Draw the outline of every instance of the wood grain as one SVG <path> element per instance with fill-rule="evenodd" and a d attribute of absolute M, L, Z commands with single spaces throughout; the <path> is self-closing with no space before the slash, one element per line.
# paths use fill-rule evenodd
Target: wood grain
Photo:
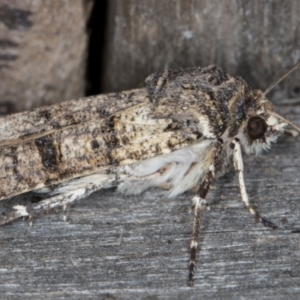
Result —
<path fill-rule="evenodd" d="M 68 221 L 64 223 L 62 213 L 46 215 L 36 220 L 31 228 L 22 220 L 0 228 L 0 289 L 1 299 L 188 299 L 298 299 L 300 292 L 299 288 L 300 270 L 299 239 L 300 227 L 300 192 L 299 181 L 300 159 L 300 138 L 282 137 L 270 152 L 257 157 L 245 157 L 245 179 L 250 198 L 259 208 L 260 212 L 278 225 L 280 229 L 272 231 L 256 223 L 241 202 L 237 181 L 233 171 L 218 181 L 209 198 L 214 202 L 210 211 L 206 212 L 202 226 L 201 245 L 194 288 L 187 287 L 188 246 L 192 223 L 192 216 L 189 212 L 192 194 L 188 193 L 174 199 L 167 199 L 161 190 L 151 190 L 140 196 L 125 197 L 112 190 L 100 191 L 69 209 Z M 293 101 L 294 105 L 287 105 L 277 108 L 280 113 L 299 123 L 300 105 Z M 32 193 L 21 197 L 0 202 L 0 212 L 5 213 L 16 203 L 34 200 Z"/>
<path fill-rule="evenodd" d="M 0 0 L 0 7 L 0 114 L 2 105 L 14 106 L 16 111 L 28 110 L 39 106 L 46 105 L 84 96 L 85 84 L 85 75 L 88 35 L 86 31 L 86 23 L 92 7 L 92 0 L 71 0 L 64 1 L 54 0 L 50 1 L 44 0 L 40 1 L 28 0 Z"/>
<path fill-rule="evenodd" d="M 144 78 L 155 71 L 162 71 L 167 68 L 182 68 L 215 64 L 227 72 L 242 77 L 254 88 L 264 89 L 294 64 L 300 60 L 299 46 L 300 38 L 299 24 L 300 2 L 296 0 L 281 1 L 277 0 L 265 1 L 229 0 L 225 1 L 209 0 L 163 0 L 158 2 L 154 0 L 112 0 L 108 2 L 107 33 L 107 41 L 105 45 L 105 55 L 102 82 L 103 92 L 107 92 L 142 87 Z M 299 85 L 300 73 L 295 73 L 272 92 L 277 100 L 287 97 L 299 96 Z"/>

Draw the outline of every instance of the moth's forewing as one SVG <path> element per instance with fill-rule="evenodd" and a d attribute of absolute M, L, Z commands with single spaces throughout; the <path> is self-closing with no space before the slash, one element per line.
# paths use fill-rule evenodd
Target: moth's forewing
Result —
<path fill-rule="evenodd" d="M 144 90 L 134 90 L 136 91 L 108 95 L 91 100 L 87 99 L 86 105 L 80 101 L 76 107 L 76 102 L 65 103 L 51 107 L 40 109 L 30 113 L 23 113 L 6 117 L 0 121 L 0 126 L 4 132 L 0 149 L 0 184 L 1 188 L 0 195 L 1 199 L 32 190 L 98 172 L 111 166 L 123 165 L 166 153 L 187 145 L 197 139 L 196 134 L 182 130 L 173 131 L 169 126 L 173 121 L 169 118 L 158 119 L 151 116 L 153 105 L 145 95 Z M 14 127 L 10 130 L 8 124 Z M 67 108 L 62 112 L 60 108 Z M 54 114 L 53 118 L 49 117 Z"/>
<path fill-rule="evenodd" d="M 4 118 L 0 118 L 0 146 L 15 144 L 19 144 L 23 140 L 31 139 L 67 127 L 94 121 L 96 122 L 117 112 L 126 109 L 143 102 L 147 99 L 147 93 L 145 89 L 140 89 L 123 92 L 107 94 L 63 102 L 59 104 L 38 108 L 30 112 L 23 112 L 11 115 Z"/>

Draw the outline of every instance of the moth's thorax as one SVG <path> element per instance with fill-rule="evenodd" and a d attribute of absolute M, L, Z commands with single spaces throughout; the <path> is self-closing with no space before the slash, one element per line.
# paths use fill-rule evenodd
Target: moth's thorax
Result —
<path fill-rule="evenodd" d="M 262 91 L 251 89 L 244 80 L 226 73 L 219 68 L 212 66 L 205 68 L 192 68 L 184 70 L 172 70 L 161 73 L 155 73 L 147 78 L 146 84 L 150 99 L 153 105 L 154 113 L 155 118 L 169 118 L 172 122 L 172 129 L 195 133 L 200 138 L 216 139 L 221 138 L 226 143 L 235 138 L 240 138 L 243 150 L 247 153 L 258 153 L 262 150 L 270 147 L 271 142 L 276 141 L 277 137 L 282 133 L 284 125 L 277 119 L 269 114 L 273 111 L 273 106 L 265 97 Z M 249 134 L 249 129 L 253 131 L 257 130 L 256 126 L 262 126 L 265 134 Z"/>
<path fill-rule="evenodd" d="M 216 138 L 221 136 L 227 129 L 231 121 L 235 103 L 244 96 L 248 88 L 246 82 L 240 78 L 233 76 L 214 66 L 204 68 L 192 68 L 184 70 L 172 70 L 161 73 L 155 73 L 147 78 L 146 83 L 150 98 L 154 106 L 154 115 L 159 118 L 164 117 L 169 117 L 177 123 L 177 128 L 187 127 L 192 130 L 200 132 L 203 137 L 210 138 Z"/>

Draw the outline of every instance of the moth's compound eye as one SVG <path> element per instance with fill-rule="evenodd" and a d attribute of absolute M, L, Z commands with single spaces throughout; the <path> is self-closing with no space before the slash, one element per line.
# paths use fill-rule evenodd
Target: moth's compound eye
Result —
<path fill-rule="evenodd" d="M 248 135 L 249 133 L 250 138 L 255 139 L 253 140 L 263 137 L 263 136 L 267 129 L 267 125 L 264 119 L 261 118 L 256 116 L 250 118 L 247 125 Z"/>

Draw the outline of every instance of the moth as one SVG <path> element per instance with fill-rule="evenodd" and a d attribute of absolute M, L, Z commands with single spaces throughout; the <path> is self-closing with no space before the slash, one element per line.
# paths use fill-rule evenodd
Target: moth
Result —
<path fill-rule="evenodd" d="M 21 217 L 33 218 L 45 212 L 60 207 L 66 208 L 69 204 L 86 197 L 94 191 L 115 186 L 123 194 L 139 194 L 151 187 L 163 187 L 171 198 L 197 186 L 198 191 L 192 200 L 193 218 L 192 234 L 190 244 L 189 279 L 192 283 L 195 270 L 201 217 L 207 206 L 206 197 L 215 178 L 225 173 L 232 163 L 237 173 L 242 201 L 254 217 L 265 226 L 276 229 L 276 225 L 262 217 L 249 202 L 244 181 L 242 153 L 257 154 L 266 149 L 290 126 L 300 132 L 300 128 L 292 122 L 274 112 L 272 103 L 265 96 L 279 81 L 292 71 L 300 66 L 300 62 L 265 91 L 251 89 L 243 79 L 228 74 L 216 66 L 198 67 L 180 70 L 170 70 L 160 73 L 154 73 L 147 78 L 145 88 L 75 100 L 12 115 L 0 119 L 0 200 L 29 191 L 48 192 L 48 197 L 40 202 L 26 206 L 20 205 L 14 206 L 15 212 L 2 219 L 0 225 L 11 222 Z"/>

